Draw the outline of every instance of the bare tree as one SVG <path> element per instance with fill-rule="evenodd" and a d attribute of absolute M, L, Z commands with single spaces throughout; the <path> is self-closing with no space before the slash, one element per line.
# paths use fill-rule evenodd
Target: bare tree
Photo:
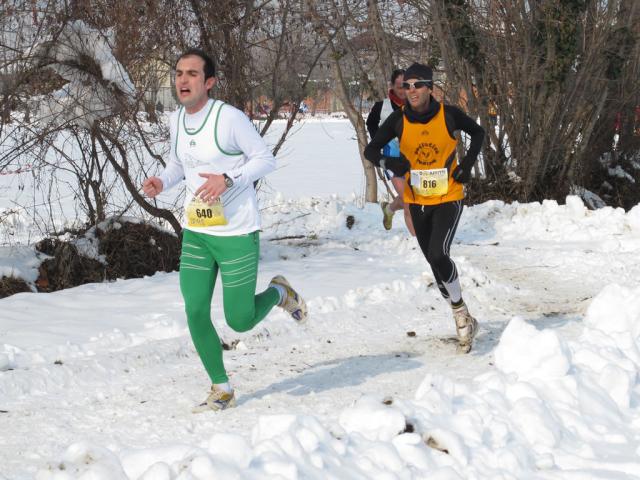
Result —
<path fill-rule="evenodd" d="M 378 98 L 385 98 L 387 89 L 387 82 L 390 74 L 394 69 L 393 55 L 388 35 L 383 26 L 383 22 L 377 1 L 371 0 L 367 0 L 368 11 L 367 12 L 367 22 L 371 29 L 373 36 L 377 53 L 375 75 L 374 74 L 375 84 L 375 96 Z"/>
<path fill-rule="evenodd" d="M 389 30 L 383 21 L 384 15 L 378 8 L 375 2 L 360 0 L 333 0 L 319 4 L 309 3 L 309 17 L 317 33 L 322 36 L 329 45 L 328 60 L 332 66 L 334 77 L 334 88 L 345 112 L 355 130 L 366 182 L 365 202 L 377 202 L 377 186 L 376 171 L 372 164 L 365 159 L 363 153 L 368 140 L 362 109 L 362 100 L 365 95 L 379 99 L 385 96 L 387 88 L 386 82 L 392 70 L 392 65 L 397 65 L 393 58 L 400 59 L 403 54 L 411 56 L 414 45 L 409 41 L 405 41 L 400 48 L 391 41 L 395 32 Z M 407 14 L 392 2 L 386 2 L 386 7 L 400 18 Z"/>
<path fill-rule="evenodd" d="M 157 159 L 152 138 L 141 124 L 137 114 L 145 96 L 134 87 L 126 68 L 117 58 L 114 30 L 96 28 L 79 18 L 83 11 L 74 4 L 69 9 L 64 5 L 53 4 L 40 11 L 32 4 L 30 9 L 12 11 L 11 25 L 20 25 L 29 35 L 4 35 L 16 53 L 8 64 L 15 72 L 9 96 L 27 106 L 33 97 L 37 99 L 32 116 L 19 114 L 2 123 L 11 131 L 3 133 L 0 164 L 20 163 L 24 158 L 30 158 L 35 172 L 43 171 L 51 172 L 49 186 L 40 184 L 40 188 L 48 188 L 50 194 L 59 190 L 58 182 L 65 183 L 76 199 L 78 212 L 86 214 L 86 219 L 77 218 L 81 223 L 102 221 L 109 214 L 122 214 L 136 205 L 154 216 L 164 218 L 175 230 L 180 231 L 180 224 L 171 210 L 158 208 L 141 197 L 137 191 L 138 178 L 149 158 Z M 114 194 L 117 182 L 129 192 L 124 198 L 138 200 L 135 204 Z M 35 93 L 30 86 L 30 79 L 47 78 Z M 25 106 L 17 107 L 13 101 L 10 110 L 25 112 Z M 137 162 L 134 168 L 128 168 L 132 158 Z M 74 174 L 75 182 L 70 184 L 68 174 Z M 50 232 L 57 226 L 50 224 Z"/>
<path fill-rule="evenodd" d="M 585 149 L 585 168 L 581 171 L 580 179 L 585 186 L 595 192 L 609 204 L 630 209 L 640 201 L 640 193 L 635 182 L 630 181 L 633 175 L 609 175 L 609 169 L 635 173 L 635 181 L 640 181 L 637 165 L 640 158 L 640 91 L 637 80 L 640 76 L 640 26 L 637 2 L 626 0 L 621 2 L 616 21 L 616 27 L 611 33 L 611 47 L 604 52 L 609 62 L 607 72 L 609 94 L 592 134 Z M 629 17 L 637 19 L 628 22 Z"/>
<path fill-rule="evenodd" d="M 109 215 L 128 213 L 133 215 L 145 212 L 167 222 L 177 232 L 181 231 L 174 204 L 161 208 L 141 195 L 137 187 L 145 175 L 163 167 L 168 133 L 165 123 L 156 123 L 155 96 L 160 80 L 172 70 L 177 54 L 192 46 L 201 46 L 210 51 L 217 60 L 221 81 L 215 95 L 243 109 L 249 109 L 257 91 L 272 92 L 275 101 L 274 116 L 285 102 L 289 104 L 291 113 L 284 131 L 274 147 L 275 154 L 282 146 L 298 112 L 298 107 L 308 93 L 313 72 L 326 47 L 305 25 L 300 1 L 264 2 L 219 0 L 210 3 L 195 0 L 182 4 L 160 0 L 93 0 L 89 2 L 54 2 L 42 5 L 26 1 L 17 8 L 4 8 L 2 45 L 7 47 L 1 67 L 0 109 L 5 112 L 0 131 L 0 167 L 31 158 L 35 170 L 49 173 L 49 199 L 65 184 L 77 200 L 78 221 L 97 222 Z M 32 103 L 32 118 L 25 114 Z M 263 135 L 269 127 L 268 121 L 261 130 Z"/>
<path fill-rule="evenodd" d="M 588 145 L 613 95 L 615 80 L 634 68 L 631 54 L 639 38 L 630 33 L 638 23 L 640 6 L 635 2 L 622 0 L 565 2 L 557 0 L 544 2 L 440 0 L 415 0 L 411 2 L 425 18 L 431 18 L 437 31 L 448 79 L 455 86 L 449 91 L 454 97 L 464 92 L 470 111 L 480 117 L 488 132 L 492 147 L 486 157 L 490 180 L 509 184 L 517 199 L 563 198 L 575 183 L 584 183 L 583 171 L 588 170 Z M 506 172 L 515 173 L 516 184 L 506 181 Z"/>
<path fill-rule="evenodd" d="M 297 0 L 286 0 L 263 10 L 260 25 L 253 33 L 249 45 L 251 52 L 251 71 L 247 74 L 253 88 L 251 101 L 257 103 L 259 95 L 264 95 L 271 100 L 270 110 L 260 130 L 261 135 L 265 135 L 283 107 L 287 107 L 288 113 L 285 127 L 273 149 L 274 156 L 280 150 L 292 128 L 304 99 L 309 96 L 315 81 L 314 74 L 327 48 L 326 42 L 312 32 L 305 21 L 304 2 Z M 254 114 L 252 109 L 249 114 Z"/>

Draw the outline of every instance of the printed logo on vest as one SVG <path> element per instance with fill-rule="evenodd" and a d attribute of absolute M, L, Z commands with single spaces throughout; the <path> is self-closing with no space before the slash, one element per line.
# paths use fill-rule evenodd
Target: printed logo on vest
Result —
<path fill-rule="evenodd" d="M 189 143 L 190 148 L 191 147 L 195 147 L 196 146 L 196 142 L 193 140 L 192 139 Z"/>
<path fill-rule="evenodd" d="M 185 154 L 184 157 L 185 157 L 184 162 L 185 165 L 190 168 L 195 168 L 199 166 L 202 166 L 207 165 L 207 162 L 199 160 L 190 154 Z"/>
<path fill-rule="evenodd" d="M 437 145 L 433 143 L 420 143 L 417 147 L 414 152 L 416 160 L 419 165 L 433 165 L 438 160 L 435 158 L 440 152 L 440 151 Z"/>

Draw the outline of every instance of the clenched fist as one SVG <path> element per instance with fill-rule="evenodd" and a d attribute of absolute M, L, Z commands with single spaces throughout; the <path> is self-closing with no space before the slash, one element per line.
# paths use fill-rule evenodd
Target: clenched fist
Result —
<path fill-rule="evenodd" d="M 153 176 L 144 180 L 142 186 L 144 194 L 148 196 L 149 198 L 153 198 L 162 192 L 163 188 L 163 182 L 159 177 Z"/>

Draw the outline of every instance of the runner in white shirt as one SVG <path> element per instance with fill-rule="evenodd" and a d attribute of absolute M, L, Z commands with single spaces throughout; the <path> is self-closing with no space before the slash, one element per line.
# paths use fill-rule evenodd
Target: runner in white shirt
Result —
<path fill-rule="evenodd" d="M 218 270 L 221 274 L 225 319 L 230 327 L 240 333 L 250 330 L 265 317 L 275 305 L 282 307 L 300 324 L 307 319 L 306 303 L 282 276 L 274 277 L 265 291 L 255 295 L 259 257 L 259 238 L 260 220 L 254 182 L 275 169 L 275 159 L 262 138 L 243 112 L 221 101 L 209 99 L 209 91 L 216 83 L 214 62 L 202 50 L 190 49 L 177 60 L 175 84 L 178 99 L 182 106 L 170 116 L 171 154 L 165 169 L 158 175 L 143 180 L 143 191 L 151 198 L 185 180 L 185 213 L 180 270 L 180 287 L 184 298 L 188 324 L 194 344 L 212 382 L 210 395 L 193 411 L 221 410 L 235 405 L 235 396 L 223 364 L 221 342 L 211 320 L 211 300 Z"/>

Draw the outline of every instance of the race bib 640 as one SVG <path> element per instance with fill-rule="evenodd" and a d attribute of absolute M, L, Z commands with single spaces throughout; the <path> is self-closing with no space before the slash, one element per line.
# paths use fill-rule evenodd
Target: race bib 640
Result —
<path fill-rule="evenodd" d="M 227 221 L 225 217 L 223 205 L 219 197 L 211 205 L 198 198 L 194 197 L 187 207 L 186 212 L 187 224 L 191 227 L 208 227 L 213 226 L 226 225 Z"/>

